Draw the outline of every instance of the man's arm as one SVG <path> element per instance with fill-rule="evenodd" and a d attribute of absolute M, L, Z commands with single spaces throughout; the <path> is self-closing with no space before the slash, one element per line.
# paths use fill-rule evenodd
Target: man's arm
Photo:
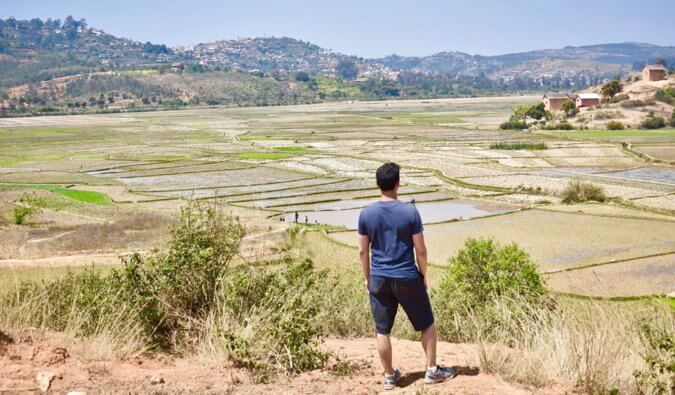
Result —
<path fill-rule="evenodd" d="M 424 278 L 424 284 L 428 289 L 427 268 L 427 251 L 425 243 L 423 231 L 412 236 L 416 256 L 416 260 L 420 271 Z"/>
<path fill-rule="evenodd" d="M 368 290 L 368 282 L 370 275 L 370 268 L 369 239 L 367 235 L 358 234 L 359 252 L 359 257 L 363 274 L 365 279 L 364 284 L 367 292 Z"/>

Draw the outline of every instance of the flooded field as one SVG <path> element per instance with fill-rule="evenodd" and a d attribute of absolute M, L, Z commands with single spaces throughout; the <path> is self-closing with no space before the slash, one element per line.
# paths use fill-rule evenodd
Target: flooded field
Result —
<path fill-rule="evenodd" d="M 37 117 L 29 119 L 0 119 L 0 261 L 41 259 L 70 262 L 69 256 L 110 257 L 133 249 L 142 251 L 158 247 L 166 233 L 166 225 L 188 199 L 197 199 L 223 208 L 238 216 L 258 245 L 255 254 L 270 253 L 284 230 L 298 217 L 299 223 L 328 225 L 346 230 L 325 235 L 322 247 L 330 251 L 331 239 L 353 245 L 356 239 L 354 231 L 360 210 L 378 198 L 373 172 L 382 162 L 395 161 L 403 167 L 400 199 L 409 204 L 413 198 L 424 220 L 431 262 L 443 266 L 468 237 L 492 237 L 503 243 L 515 242 L 529 253 L 544 272 L 607 263 L 596 271 L 582 269 L 566 272 L 565 283 L 558 274 L 550 274 L 553 290 L 598 295 L 617 295 L 616 285 L 598 286 L 588 278 L 619 275 L 636 281 L 622 283 L 628 294 L 664 293 L 673 282 L 671 266 L 675 240 L 675 166 L 647 161 L 629 152 L 620 144 L 625 138 L 650 155 L 671 156 L 675 142 L 671 129 L 657 133 L 635 131 L 603 135 L 604 131 L 536 132 L 499 131 L 498 126 L 518 105 L 536 102 L 540 97 L 515 97 L 378 102 L 330 103 L 284 107 L 195 109 L 165 112 L 73 117 Z M 604 203 L 564 205 L 560 195 L 575 178 L 596 185 L 611 199 Z M 12 210 L 23 196 L 37 191 L 45 201 L 43 211 L 29 227 L 12 224 Z M 546 149 L 497 150 L 496 142 L 534 142 L 545 142 Z M 106 195 L 108 205 L 92 205 L 80 190 Z M 642 257 L 663 254 L 657 265 L 641 263 Z"/>
<path fill-rule="evenodd" d="M 482 207 L 481 203 L 471 202 L 445 201 L 439 201 L 435 202 L 428 202 L 414 203 L 419 211 L 424 224 L 429 224 L 457 220 L 461 220 L 475 218 L 504 213 L 514 209 L 512 208 L 502 207 L 500 210 L 495 207 L 488 209 Z M 356 230 L 361 209 L 375 200 L 361 202 L 351 201 L 341 202 L 337 205 L 343 205 L 343 209 L 337 208 L 331 210 L 313 211 L 299 211 L 298 214 L 299 223 L 324 224 Z M 295 213 L 287 213 L 282 216 L 286 222 L 295 222 Z"/>

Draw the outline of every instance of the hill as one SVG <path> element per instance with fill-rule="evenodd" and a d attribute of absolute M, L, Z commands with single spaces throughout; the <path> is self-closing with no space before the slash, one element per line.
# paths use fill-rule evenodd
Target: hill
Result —
<path fill-rule="evenodd" d="M 537 78 L 559 76 L 575 77 L 573 76 L 604 77 L 619 74 L 623 75 L 640 68 L 647 62 L 657 59 L 664 59 L 670 64 L 675 64 L 675 46 L 662 47 L 650 44 L 634 43 L 619 43 L 574 47 L 570 46 L 560 49 L 550 49 L 493 56 L 470 55 L 462 52 L 443 52 L 423 57 L 403 57 L 396 55 L 371 60 L 394 69 L 419 72 L 456 74 L 474 76 L 482 74 L 492 78 L 515 78 L 516 76 Z"/>
<path fill-rule="evenodd" d="M 407 57 L 395 55 L 377 59 L 366 59 L 334 52 L 311 43 L 287 37 L 242 38 L 170 48 L 163 44 L 145 43 L 115 36 L 87 25 L 86 20 L 69 16 L 63 20 L 32 20 L 0 19 L 0 116 L 15 115 L 68 114 L 83 112 L 131 111 L 181 107 L 186 105 L 221 104 L 244 106 L 308 103 L 331 100 L 373 100 L 391 98 L 467 97 L 553 90 L 579 90 L 602 83 L 618 74 L 625 75 L 649 61 L 660 58 L 675 65 L 675 48 L 635 43 L 609 44 L 534 51 L 494 56 L 472 55 L 460 52 L 443 52 L 423 57 Z"/>

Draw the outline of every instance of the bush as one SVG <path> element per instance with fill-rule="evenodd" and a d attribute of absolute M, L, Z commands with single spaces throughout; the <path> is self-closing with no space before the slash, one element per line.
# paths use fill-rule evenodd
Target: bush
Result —
<path fill-rule="evenodd" d="M 135 255 L 125 261 L 124 267 L 104 274 L 91 268 L 48 283 L 25 282 L 16 291 L 0 295 L 0 313 L 10 322 L 59 330 L 74 330 L 77 335 L 94 336 L 109 329 L 114 332 L 114 344 L 139 343 L 137 350 L 155 346 L 170 352 L 182 352 L 212 345 L 224 356 L 252 370 L 260 380 L 265 380 L 275 373 L 295 373 L 323 366 L 328 356 L 316 348 L 316 338 L 323 331 L 317 316 L 325 306 L 321 303 L 322 297 L 315 289 L 315 283 L 327 276 L 314 271 L 310 261 L 295 261 L 289 258 L 254 265 L 231 267 L 230 262 L 238 251 L 244 232 L 237 219 L 199 203 L 189 203 L 181 212 L 179 223 L 172 230 L 168 251 L 153 253 L 146 257 Z"/>
<path fill-rule="evenodd" d="M 670 125 L 671 127 L 675 127 L 675 111 L 674 109 L 671 115 L 670 121 Z"/>
<path fill-rule="evenodd" d="M 607 199 L 601 187 L 596 186 L 590 183 L 582 182 L 578 180 L 572 180 L 562 192 L 562 201 L 567 204 L 581 202 L 592 201 L 603 202 Z"/>
<path fill-rule="evenodd" d="M 632 100 L 626 100 L 621 102 L 621 107 L 625 108 L 629 108 L 642 107 L 647 105 L 648 104 L 644 101 L 638 99 L 634 99 Z"/>
<path fill-rule="evenodd" d="M 612 104 L 621 102 L 629 99 L 629 95 L 625 94 L 620 94 L 616 95 L 609 100 L 609 103 L 613 103 Z"/>
<path fill-rule="evenodd" d="M 13 222 L 17 225 L 21 225 L 25 224 L 28 218 L 37 214 L 41 212 L 40 208 L 30 206 L 22 205 L 16 205 L 13 212 Z"/>
<path fill-rule="evenodd" d="M 663 87 L 665 88 L 658 89 L 654 95 L 654 99 L 668 104 L 675 105 L 675 87 Z"/>
<path fill-rule="evenodd" d="M 640 125 L 642 128 L 649 129 L 657 129 L 665 127 L 666 125 L 665 119 L 662 117 L 652 116 L 648 116 L 642 121 Z"/>
<path fill-rule="evenodd" d="M 513 244 L 502 246 L 490 239 L 478 239 L 470 238 L 465 241 L 464 247 L 451 259 L 437 290 L 433 295 L 434 307 L 438 317 L 439 329 L 445 339 L 449 341 L 475 341 L 478 334 L 476 330 L 484 323 L 489 323 L 489 330 L 496 330 L 501 325 L 495 314 L 495 306 L 512 303 L 525 303 L 532 306 L 540 306 L 544 304 L 547 291 L 545 284 L 529 255 Z M 468 322 L 476 318 L 481 322 Z M 480 336 L 486 336 L 485 331 Z M 517 314 L 514 306 L 513 313 Z"/>
<path fill-rule="evenodd" d="M 510 120 L 501 124 L 500 123 L 499 128 L 503 130 L 520 130 L 527 129 L 528 125 L 524 121 Z"/>
<path fill-rule="evenodd" d="M 546 130 L 573 130 L 574 128 L 571 124 L 565 121 L 566 122 L 561 122 L 557 124 L 553 124 L 544 126 L 543 129 Z"/>
<path fill-rule="evenodd" d="M 622 122 L 618 121 L 609 121 L 606 126 L 608 130 L 623 130 L 624 128 L 624 126 Z"/>
<path fill-rule="evenodd" d="M 647 352 L 643 357 L 645 361 L 646 368 L 641 370 L 636 370 L 633 374 L 636 380 L 640 393 L 663 394 L 673 393 L 675 390 L 675 332 L 652 326 L 651 323 L 646 322 L 643 326 L 643 335 L 647 344 Z"/>

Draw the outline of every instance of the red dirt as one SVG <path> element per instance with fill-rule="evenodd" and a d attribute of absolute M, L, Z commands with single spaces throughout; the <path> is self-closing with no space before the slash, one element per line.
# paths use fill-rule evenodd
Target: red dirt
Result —
<path fill-rule="evenodd" d="M 118 393 L 267 393 L 330 393 L 334 394 L 351 393 L 367 394 L 381 391 L 382 377 L 374 340 L 369 338 L 347 339 L 326 339 L 321 347 L 356 367 L 350 376 L 336 377 L 329 369 L 313 371 L 290 377 L 282 377 L 269 384 L 255 383 L 249 373 L 225 361 L 206 364 L 192 360 L 163 355 L 139 356 L 120 361 L 99 361 L 86 359 L 86 355 L 79 355 L 76 350 L 67 350 L 61 337 L 56 334 L 40 333 L 13 339 L 0 331 L 0 393 L 38 392 L 36 375 L 41 372 L 52 372 L 55 376 L 49 392 L 60 393 L 71 391 Z M 401 387 L 391 393 L 417 393 L 427 390 L 433 393 L 492 394 L 518 394 L 531 393 L 532 389 L 506 383 L 497 376 L 481 372 L 477 365 L 477 351 L 475 345 L 439 343 L 439 359 L 442 364 L 455 367 L 459 374 L 456 378 L 434 386 L 424 386 L 423 381 L 424 354 L 419 343 L 405 340 L 394 340 L 394 357 L 396 366 L 400 367 L 403 374 Z M 538 389 L 538 393 L 554 393 L 559 391 Z"/>

